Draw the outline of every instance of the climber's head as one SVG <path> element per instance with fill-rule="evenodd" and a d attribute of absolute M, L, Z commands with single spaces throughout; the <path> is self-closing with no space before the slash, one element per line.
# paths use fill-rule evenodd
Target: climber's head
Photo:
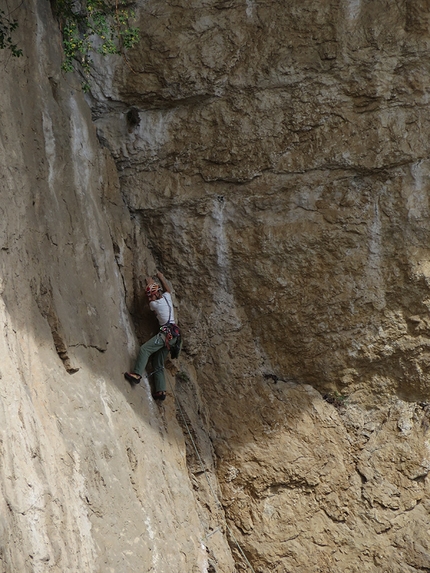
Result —
<path fill-rule="evenodd" d="M 146 288 L 146 293 L 150 301 L 155 300 L 161 297 L 161 289 L 160 285 L 154 282 L 154 283 L 149 284 Z"/>

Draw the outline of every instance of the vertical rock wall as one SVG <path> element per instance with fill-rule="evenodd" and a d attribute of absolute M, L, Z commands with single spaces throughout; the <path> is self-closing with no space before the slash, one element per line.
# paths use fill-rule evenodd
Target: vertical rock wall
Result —
<path fill-rule="evenodd" d="M 95 128 L 75 77 L 61 75 L 61 41 L 47 1 L 35 0 L 18 7 L 19 40 L 26 57 L 16 61 L 1 53 L 3 88 L 0 95 L 0 217 L 1 311 L 0 562 L 3 572 L 125 571 L 198 572 L 368 572 L 412 573 L 430 569 L 428 309 L 429 305 L 428 131 L 429 25 L 427 2 L 341 1 L 259 2 L 255 0 L 162 2 L 154 0 L 138 4 L 142 41 L 126 65 L 120 57 L 96 61 L 89 101 Z M 151 400 L 149 382 L 131 389 L 121 375 L 132 362 L 138 343 L 155 328 L 141 299 L 143 276 L 161 267 L 172 280 L 186 341 L 179 365 L 169 364 L 169 397 L 160 409 Z"/>
<path fill-rule="evenodd" d="M 162 2 L 155 0 L 140 4 L 142 41 L 126 65 L 113 60 L 102 74 L 95 72 L 91 102 L 100 140 L 109 148 L 118 166 L 122 193 L 139 232 L 145 231 L 150 250 L 173 279 L 181 309 L 181 323 L 186 334 L 187 376 L 204 402 L 229 521 L 257 572 L 419 571 L 430 567 L 429 526 L 429 372 L 428 368 L 429 254 L 429 158 L 428 133 L 429 35 L 428 2 L 323 1 L 263 2 L 256 1 Z"/>
<path fill-rule="evenodd" d="M 123 371 L 131 366 L 138 345 L 126 303 L 128 285 L 141 281 L 146 270 L 156 268 L 148 250 L 141 246 L 138 257 L 133 254 L 134 230 L 120 194 L 116 168 L 109 154 L 99 145 L 88 107 L 83 98 L 78 79 L 61 74 L 61 38 L 48 1 L 40 0 L 21 3 L 13 14 L 20 21 L 15 37 L 25 56 L 13 60 L 5 50 L 0 53 L 1 80 L 0 107 L 0 395 L 0 570 L 4 573 L 90 572 L 116 573 L 128 571 L 207 572 L 213 559 L 225 571 L 233 571 L 232 558 L 222 535 L 223 513 L 215 507 L 210 522 L 195 500 L 186 465 L 186 453 L 182 430 L 176 422 L 174 400 L 160 410 L 151 398 L 148 381 L 132 389 L 123 379 Z M 205 461 L 210 468 L 213 459 L 209 448 Z M 205 538 L 218 525 L 222 533 Z"/>

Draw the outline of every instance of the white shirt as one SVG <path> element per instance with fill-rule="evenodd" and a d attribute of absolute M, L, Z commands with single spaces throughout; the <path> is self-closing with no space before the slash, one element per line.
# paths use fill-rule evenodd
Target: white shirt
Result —
<path fill-rule="evenodd" d="M 170 293 L 166 292 L 167 293 L 163 293 L 162 298 L 150 302 L 149 305 L 150 309 L 155 312 L 160 325 L 163 325 L 169 322 L 175 324 L 174 311 L 172 300 Z"/>

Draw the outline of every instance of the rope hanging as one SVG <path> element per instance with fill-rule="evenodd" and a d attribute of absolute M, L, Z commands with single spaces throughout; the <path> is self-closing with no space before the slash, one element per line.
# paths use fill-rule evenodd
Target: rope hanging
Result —
<path fill-rule="evenodd" d="M 210 490 L 214 499 L 221 510 L 224 509 L 214 490 L 207 474 L 207 471 L 191 433 L 179 400 L 176 395 L 170 380 L 169 381 L 169 385 L 181 415 L 183 421 L 197 457 L 201 466 L 201 470 L 204 474 Z M 233 533 L 233 532 L 227 523 L 225 523 L 226 529 L 233 541 L 236 545 L 239 552 L 248 566 L 252 573 L 255 573 L 255 571 L 245 554 L 242 548 Z M 207 535 L 206 539 L 212 535 L 217 531 L 221 529 L 221 525 L 219 527 Z"/>

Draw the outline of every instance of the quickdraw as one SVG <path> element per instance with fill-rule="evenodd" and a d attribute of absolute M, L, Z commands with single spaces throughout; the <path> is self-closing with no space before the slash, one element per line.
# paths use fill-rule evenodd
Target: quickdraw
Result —
<path fill-rule="evenodd" d="M 170 350 L 170 341 L 174 338 L 176 338 L 180 336 L 180 330 L 178 326 L 176 324 L 172 323 L 167 323 L 160 328 L 161 332 L 165 335 L 165 343 L 166 347 Z"/>

